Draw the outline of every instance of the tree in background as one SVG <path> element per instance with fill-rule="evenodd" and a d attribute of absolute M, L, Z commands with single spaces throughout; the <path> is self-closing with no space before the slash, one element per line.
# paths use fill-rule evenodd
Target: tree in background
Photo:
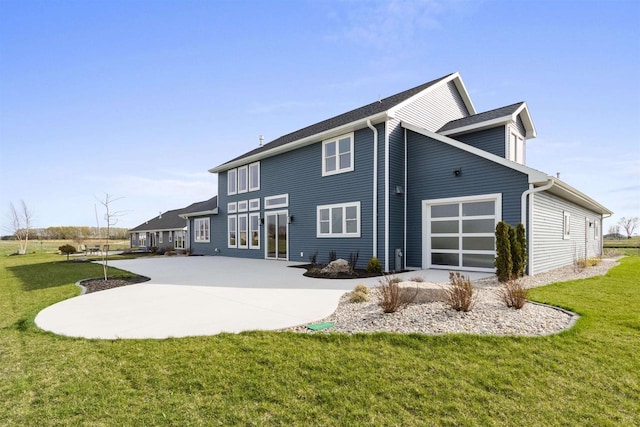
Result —
<path fill-rule="evenodd" d="M 66 254 L 67 256 L 67 261 L 69 261 L 69 257 L 71 253 L 72 254 L 76 253 L 76 247 L 75 247 L 71 245 L 67 244 L 59 247 L 58 248 L 61 253 L 62 254 Z"/>
<path fill-rule="evenodd" d="M 112 203 L 122 198 L 114 198 L 106 192 L 103 200 L 98 200 L 104 209 L 104 214 L 103 218 L 105 222 L 106 228 L 105 238 L 106 242 L 103 248 L 102 255 L 103 253 L 103 266 L 104 280 L 108 282 L 108 256 L 110 236 L 111 228 L 117 224 L 119 219 L 125 213 L 122 211 L 112 211 Z M 96 219 L 98 226 L 98 233 L 100 236 L 100 223 L 98 219 L 98 212 L 97 207 L 95 207 Z"/>
<path fill-rule="evenodd" d="M 19 249 L 18 254 L 24 254 L 26 253 L 29 237 L 30 230 L 33 225 L 33 213 L 27 206 L 23 199 L 19 208 L 17 208 L 10 202 L 10 209 L 8 215 L 9 231 L 15 236 L 19 243 Z"/>
<path fill-rule="evenodd" d="M 618 225 L 624 229 L 627 235 L 628 240 L 632 237 L 633 233 L 637 227 L 640 220 L 639 217 L 623 217 L 618 221 Z"/>

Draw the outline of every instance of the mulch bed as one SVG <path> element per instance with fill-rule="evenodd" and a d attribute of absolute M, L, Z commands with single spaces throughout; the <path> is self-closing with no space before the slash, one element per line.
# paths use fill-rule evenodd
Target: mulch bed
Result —
<path fill-rule="evenodd" d="M 110 278 L 106 281 L 102 278 L 86 279 L 78 283 L 86 289 L 86 294 L 100 291 L 135 284 L 145 282 L 150 280 L 150 278 L 143 276 L 133 276 L 135 277 L 121 278 Z"/>
<path fill-rule="evenodd" d="M 306 264 L 302 265 L 293 265 L 292 268 L 303 268 L 307 270 L 303 275 L 307 277 L 329 279 L 355 279 L 362 278 L 379 277 L 385 275 L 382 273 L 374 273 L 370 272 L 365 269 L 354 269 L 353 273 L 338 273 L 330 274 L 321 272 L 322 267 L 323 268 L 327 266 L 324 264 Z M 394 274 L 404 272 L 402 271 L 393 271 L 386 274 Z"/>

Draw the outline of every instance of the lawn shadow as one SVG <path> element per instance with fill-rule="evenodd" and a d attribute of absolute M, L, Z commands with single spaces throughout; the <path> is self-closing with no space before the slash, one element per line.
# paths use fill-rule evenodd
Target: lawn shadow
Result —
<path fill-rule="evenodd" d="M 101 265 L 92 263 L 85 263 L 67 262 L 64 261 L 60 262 L 49 262 L 8 267 L 7 268 L 19 281 L 24 291 L 31 291 L 57 287 L 72 284 L 82 279 L 102 276 L 103 270 Z"/>

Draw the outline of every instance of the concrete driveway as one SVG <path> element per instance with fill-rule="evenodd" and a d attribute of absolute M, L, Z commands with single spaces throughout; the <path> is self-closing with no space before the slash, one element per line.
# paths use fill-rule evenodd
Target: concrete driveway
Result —
<path fill-rule="evenodd" d="M 330 315 L 336 308 L 341 295 L 361 282 L 373 287 L 378 284 L 378 279 L 331 280 L 306 278 L 303 269 L 288 267 L 296 263 L 223 257 L 156 257 L 131 260 L 109 261 L 111 266 L 149 277 L 152 281 L 79 296 L 53 305 L 41 311 L 35 318 L 35 323 L 42 329 L 65 336 L 102 339 L 135 338 L 161 338 L 211 335 L 226 332 L 235 333 L 250 330 L 273 330 L 310 323 Z M 445 282 L 449 279 L 446 271 L 428 270 L 401 274 L 408 277 L 419 275 L 432 282 Z M 475 273 L 472 280 L 488 275 Z"/>

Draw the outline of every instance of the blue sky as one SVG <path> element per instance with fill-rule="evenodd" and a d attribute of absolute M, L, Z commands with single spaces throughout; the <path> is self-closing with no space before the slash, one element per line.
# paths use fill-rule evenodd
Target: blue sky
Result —
<path fill-rule="evenodd" d="M 60 1 L 0 0 L 0 208 L 3 224 L 10 204 L 24 200 L 36 215 L 36 226 L 96 225 L 94 206 L 105 193 L 121 198 L 112 207 L 126 213 L 117 225 L 131 228 L 164 211 L 208 199 L 217 193 L 216 176 L 207 170 L 257 146 L 261 133 L 267 142 L 292 131 L 458 70 L 479 112 L 522 101 L 528 103 L 539 137 L 528 142 L 527 165 L 552 175 L 559 171 L 563 180 L 616 212 L 605 224 L 605 232 L 620 216 L 640 216 L 640 2 L 624 1 Z"/>

